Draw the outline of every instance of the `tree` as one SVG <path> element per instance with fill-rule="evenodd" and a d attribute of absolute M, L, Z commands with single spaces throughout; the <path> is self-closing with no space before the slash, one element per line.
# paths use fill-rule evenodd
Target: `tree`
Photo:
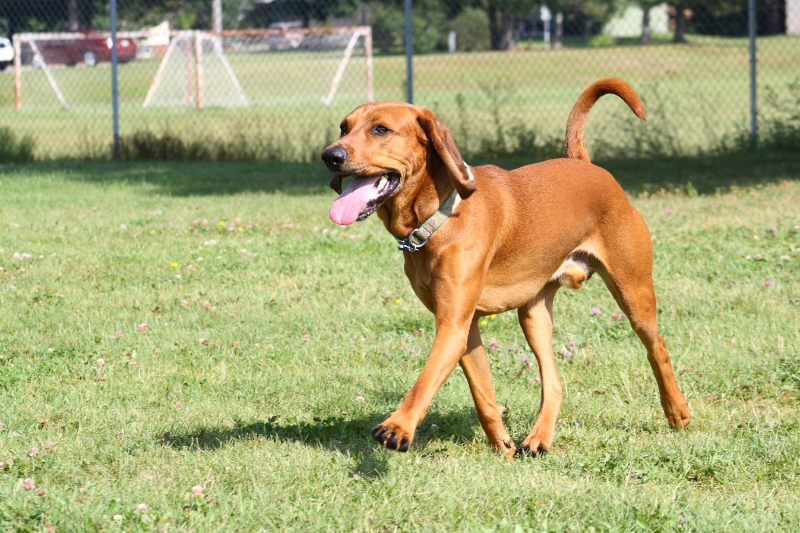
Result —
<path fill-rule="evenodd" d="M 515 48 L 519 35 L 517 22 L 521 18 L 533 15 L 541 4 L 537 2 L 528 0 L 487 0 L 485 7 L 489 21 L 490 41 L 492 50 L 511 50 Z"/>
<path fill-rule="evenodd" d="M 736 26 L 730 18 L 731 14 L 735 17 L 740 12 L 743 16 L 742 35 L 746 35 L 746 20 L 747 0 L 680 0 L 680 2 L 669 6 L 674 13 L 675 31 L 672 42 L 679 43 L 685 43 L 689 17 L 694 18 L 693 26 L 695 31 L 699 30 L 700 33 L 708 33 L 728 35 L 737 35 Z M 724 17 L 726 21 L 718 20 Z M 712 31 L 708 31 L 710 25 Z"/>
<path fill-rule="evenodd" d="M 79 28 L 79 21 L 78 0 L 68 0 L 67 6 L 68 14 L 68 29 L 71 31 L 77 31 Z"/>
<path fill-rule="evenodd" d="M 660 0 L 638 0 L 638 4 L 642 11 L 642 32 L 639 40 L 641 44 L 649 44 L 651 41 L 650 12 L 653 7 L 662 3 Z"/>
<path fill-rule="evenodd" d="M 553 37 L 553 48 L 558 49 L 563 46 L 563 38 L 566 33 L 565 28 L 565 22 L 570 23 L 569 33 L 588 37 L 598 32 L 620 6 L 623 0 L 545 0 L 550 11 L 555 13 L 555 29 Z"/>

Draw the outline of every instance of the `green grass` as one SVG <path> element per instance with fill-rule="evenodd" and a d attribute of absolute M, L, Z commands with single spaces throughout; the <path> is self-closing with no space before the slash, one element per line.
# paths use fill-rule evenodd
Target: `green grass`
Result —
<path fill-rule="evenodd" d="M 615 304 L 599 279 L 556 297 L 554 348 L 575 342 L 574 355 L 557 361 L 566 394 L 552 452 L 544 458 L 506 461 L 487 448 L 463 375 L 457 370 L 438 393 L 409 454 L 384 452 L 369 437 L 369 429 L 397 404 L 422 367 L 433 339 L 432 317 L 415 298 L 402 272 L 402 257 L 376 218 L 342 230 L 326 218 L 332 196 L 321 164 L 45 164 L 0 167 L 0 423 L 0 531 L 160 530 L 197 531 L 316 530 L 673 531 L 796 531 L 800 524 L 800 369 L 800 231 L 800 162 L 790 154 L 741 154 L 727 159 L 604 162 L 628 191 L 653 233 L 660 327 L 694 420 L 686 433 L 669 431 L 642 347 L 626 324 L 610 320 Z M 512 312 L 486 321 L 484 342 L 496 339 L 500 350 L 490 354 L 498 399 L 510 408 L 507 424 L 517 441 L 529 431 L 537 412 L 540 387 L 521 359 L 529 353 Z M 203 499 L 190 496 L 194 485 L 203 486 Z M 24 478 L 35 479 L 35 490 L 23 490 Z M 594 305 L 604 314 L 589 316 Z"/>
<path fill-rule="evenodd" d="M 569 111 L 582 88 L 602 76 L 620 76 L 632 83 L 644 99 L 652 127 L 666 132 L 688 152 L 714 147 L 722 137 L 747 130 L 749 111 L 748 51 L 746 39 L 692 36 L 686 46 L 663 43 L 648 46 L 570 47 L 556 51 L 533 47 L 513 53 L 497 52 L 422 55 L 414 58 L 415 103 L 430 106 L 451 129 L 464 152 L 478 152 L 483 139 L 495 138 L 497 120 L 510 130 L 514 125 L 538 132 L 543 137 L 561 137 Z M 337 54 L 237 54 L 231 51 L 227 55 L 251 105 L 247 108 L 223 106 L 222 94 L 230 105 L 238 103 L 219 64 L 210 56 L 205 60 L 207 109 L 198 113 L 190 104 L 141 108 L 161 59 L 136 60 L 120 66 L 121 131 L 124 136 L 139 130 L 169 130 L 186 138 L 225 139 L 242 132 L 271 139 L 271 143 L 286 147 L 285 159 L 302 159 L 336 133 L 339 121 L 365 98 L 364 57 L 353 56 L 331 107 L 324 107 L 321 100 L 327 94 L 341 56 Z M 42 71 L 22 72 L 23 107 L 21 112 L 13 111 L 13 72 L 0 72 L 0 124 L 12 127 L 20 136 L 33 135 L 37 141 L 37 157 L 44 158 L 107 155 L 111 136 L 110 67 L 104 63 L 95 68 L 57 67 L 53 71 L 70 109 L 62 110 Z M 775 36 L 758 39 L 758 79 L 762 119 L 770 119 L 770 109 L 763 103 L 764 88 L 773 87 L 782 92 L 800 73 L 800 37 Z M 601 134 L 621 146 L 631 141 L 617 117 L 636 120 L 620 101 L 604 98 L 593 112 L 587 139 L 590 146 L 599 134 L 598 125 L 612 124 Z M 405 59 L 399 56 L 375 57 L 375 99 L 405 99 Z M 164 88 L 175 102 L 184 98 L 187 81 L 185 60 L 175 55 L 164 79 Z"/>

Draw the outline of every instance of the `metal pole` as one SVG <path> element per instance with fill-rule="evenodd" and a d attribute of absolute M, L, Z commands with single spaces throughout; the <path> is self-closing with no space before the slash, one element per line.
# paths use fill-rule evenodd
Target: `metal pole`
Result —
<path fill-rule="evenodd" d="M 110 0 L 111 37 L 112 41 L 111 60 L 112 58 L 112 103 L 113 125 L 113 151 L 112 156 L 114 160 L 120 160 L 119 131 L 119 121 L 118 74 L 117 21 L 117 0 Z"/>
<path fill-rule="evenodd" d="M 413 74 L 412 59 L 413 55 L 412 44 L 412 19 L 411 8 L 412 4 L 411 0 L 405 0 L 405 30 L 406 52 L 406 63 L 407 85 L 407 102 L 413 104 Z"/>
<path fill-rule="evenodd" d="M 756 73 L 756 7 L 755 0 L 748 0 L 749 45 L 750 65 L 750 128 L 751 141 L 754 148 L 757 144 L 758 135 L 757 112 L 756 85 L 757 78 Z"/>

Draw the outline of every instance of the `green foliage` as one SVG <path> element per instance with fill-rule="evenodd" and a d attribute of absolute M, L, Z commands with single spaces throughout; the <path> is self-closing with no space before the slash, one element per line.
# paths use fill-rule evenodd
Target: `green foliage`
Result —
<path fill-rule="evenodd" d="M 373 44 L 379 53 L 384 54 L 395 54 L 402 53 L 404 44 L 404 18 L 403 11 L 395 5 L 379 3 L 375 2 L 370 5 L 372 30 L 373 34 Z"/>
<path fill-rule="evenodd" d="M 424 9 L 417 9 L 412 12 L 412 30 L 413 34 L 412 45 L 415 54 L 427 54 L 444 49 L 444 45 L 447 36 L 446 29 L 446 21 L 445 14 L 434 4 Z"/>
<path fill-rule="evenodd" d="M 459 13 L 457 17 L 450 22 L 450 30 L 456 32 L 457 38 L 457 51 L 462 52 L 481 51 L 490 49 L 490 41 L 489 24 L 487 16 L 484 10 L 472 7 L 466 7 Z"/>
<path fill-rule="evenodd" d="M 170 130 L 157 133 L 150 130 L 141 130 L 129 135 L 120 136 L 120 158 L 124 161 L 196 161 L 219 162 L 223 161 L 238 162 L 294 161 L 314 161 L 318 159 L 318 155 L 333 138 L 331 133 L 318 145 L 309 136 L 298 142 L 270 133 L 270 129 L 257 122 L 242 123 L 240 131 L 224 138 L 207 136 L 203 137 L 180 135 Z"/>
<path fill-rule="evenodd" d="M 0 129 L 0 164 L 13 163 L 25 163 L 34 161 L 35 142 L 33 138 L 27 135 L 19 139 L 15 133 L 7 126 L 2 126 Z"/>
<path fill-rule="evenodd" d="M 392 3 L 375 3 L 370 4 L 371 18 L 371 23 L 373 30 L 373 44 L 380 54 L 401 54 L 405 52 L 405 18 L 402 8 Z M 433 5 L 428 8 L 416 7 L 412 10 L 413 53 L 418 54 L 424 54 L 431 53 L 442 47 L 442 42 L 446 37 L 444 30 L 446 25 L 445 16 L 441 9 Z"/>
<path fill-rule="evenodd" d="M 197 22 L 197 13 L 190 7 L 186 7 L 188 8 L 182 10 L 174 17 L 173 22 L 174 26 L 179 29 L 190 29 L 194 28 Z"/>
<path fill-rule="evenodd" d="M 767 119 L 760 122 L 761 131 L 758 145 L 763 149 L 800 150 L 800 77 L 783 87 L 777 87 L 773 86 L 765 88 L 764 106 L 767 111 Z"/>
<path fill-rule="evenodd" d="M 461 95 L 457 96 L 456 101 L 459 108 L 458 118 L 460 122 L 454 127 L 455 137 L 459 144 L 462 155 L 471 160 L 487 158 L 527 157 L 532 162 L 563 156 L 563 139 L 543 136 L 537 128 L 528 125 L 517 117 L 508 116 L 508 100 L 514 97 L 500 85 L 484 87 L 482 92 L 489 101 L 492 115 L 493 135 L 485 135 L 478 138 L 478 148 L 473 147 L 470 133 L 474 128 L 473 120 L 467 108 L 466 99 Z"/>
<path fill-rule="evenodd" d="M 605 47 L 614 46 L 615 42 L 614 38 L 606 34 L 601 33 L 593 36 L 588 40 L 587 45 L 589 47 Z"/>
<path fill-rule="evenodd" d="M 643 124 L 626 106 L 623 111 L 615 116 L 612 123 L 600 125 L 598 138 L 593 145 L 593 152 L 598 159 L 609 159 L 627 157 L 654 157 L 658 158 L 686 156 L 692 154 L 691 148 L 685 145 L 677 132 L 677 124 L 681 119 L 675 109 L 668 111 L 666 100 L 662 98 L 659 85 L 653 84 L 640 94 L 647 113 L 647 121 Z M 618 128 L 624 132 L 618 139 L 612 139 L 606 132 L 612 128 Z"/>

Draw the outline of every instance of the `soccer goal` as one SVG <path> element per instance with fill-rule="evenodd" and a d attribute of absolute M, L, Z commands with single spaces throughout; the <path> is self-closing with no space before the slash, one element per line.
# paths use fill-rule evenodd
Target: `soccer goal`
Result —
<path fill-rule="evenodd" d="M 262 105 L 331 105 L 344 78 L 349 76 L 348 90 L 354 90 L 353 70 L 353 55 L 363 54 L 365 77 L 360 99 L 373 100 L 373 77 L 372 36 L 370 27 L 348 27 L 344 28 L 303 28 L 224 31 L 220 32 L 186 31 L 172 32 L 170 41 L 144 101 L 143 106 L 196 106 L 198 110 L 207 107 L 246 107 L 253 104 Z"/>
<path fill-rule="evenodd" d="M 51 70 L 53 66 L 69 66 L 82 65 L 86 67 L 94 67 L 102 62 L 111 60 L 112 50 L 111 34 L 107 32 L 57 32 L 53 33 L 21 33 L 13 35 L 14 59 L 14 82 L 15 108 L 19 110 L 22 105 L 22 68 L 41 69 L 60 104 L 65 109 L 69 107 L 68 102 L 56 78 Z M 119 62 L 128 62 L 136 57 L 136 41 L 145 37 L 147 32 L 117 32 L 117 53 Z"/>

